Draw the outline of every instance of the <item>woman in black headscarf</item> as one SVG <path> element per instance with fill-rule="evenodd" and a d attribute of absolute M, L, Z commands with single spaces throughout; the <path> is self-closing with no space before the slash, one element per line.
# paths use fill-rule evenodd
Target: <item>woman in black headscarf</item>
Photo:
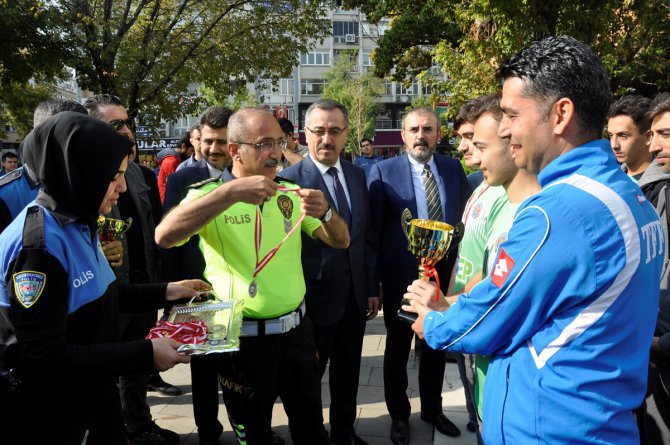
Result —
<path fill-rule="evenodd" d="M 166 299 L 174 301 L 210 287 L 199 279 L 176 283 L 120 286 L 118 294 L 114 290 L 114 275 L 101 249 L 96 229 L 98 215 L 109 211 L 126 187 L 124 176 L 132 143 L 118 134 L 106 123 L 78 113 L 63 112 L 47 120 L 32 131 L 22 143 L 21 151 L 42 185 L 39 195 L 0 236 L 0 264 L 4 279 L 0 286 L 0 368 L 15 370 L 6 378 L 19 380 L 21 384 L 0 391 L 0 420 L 8 426 L 0 429 L 0 438 L 2 443 L 107 444 L 127 444 L 118 393 L 115 383 L 116 376 L 147 370 L 154 366 L 162 371 L 189 360 L 175 352 L 180 343 L 167 338 L 118 343 L 117 311 L 131 308 L 135 311 L 156 310 L 164 306 Z"/>

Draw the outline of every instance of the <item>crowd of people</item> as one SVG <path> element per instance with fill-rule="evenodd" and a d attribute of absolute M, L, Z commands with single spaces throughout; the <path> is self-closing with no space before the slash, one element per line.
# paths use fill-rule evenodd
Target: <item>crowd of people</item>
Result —
<path fill-rule="evenodd" d="M 179 395 L 180 389 L 162 380 L 160 372 L 182 363 L 190 363 L 194 416 L 200 445 L 218 444 L 224 428 L 219 419 L 221 399 L 238 444 L 282 444 L 285 440 L 271 428 L 273 406 L 279 398 L 286 412 L 293 444 L 367 444 L 355 431 L 361 356 L 366 323 L 383 310 L 386 339 L 383 365 L 384 397 L 391 421 L 389 440 L 395 445 L 411 443 L 407 363 L 413 340 L 418 336 L 420 418 L 448 437 L 462 432 L 443 412 L 442 387 L 446 359 L 455 359 L 463 383 L 470 431 L 480 444 L 535 443 L 661 444 L 670 442 L 670 276 L 667 268 L 670 188 L 670 93 L 651 98 L 629 95 L 612 103 L 608 76 L 600 59 L 589 46 L 564 35 L 531 43 L 501 67 L 502 90 L 464 102 L 453 125 L 469 176 L 459 160 L 435 152 L 442 133 L 439 116 L 430 108 L 411 108 L 402 119 L 403 155 L 387 160 L 375 154 L 372 139 L 360 140 L 361 155 L 352 163 L 341 157 L 349 134 L 348 108 L 331 99 L 317 100 L 305 113 L 306 148 L 294 142 L 294 124 L 261 109 L 209 107 L 177 148 L 160 152 L 158 174 L 137 163 L 134 126 L 121 99 L 106 93 L 91 97 L 84 104 L 63 100 L 43 102 L 35 111 L 34 128 L 20 146 L 20 161 L 3 156 L 0 183 L 0 412 L 3 442 L 76 444 L 179 443 L 180 435 L 155 424 L 147 400 L 147 390 Z M 161 309 L 165 318 L 172 305 L 209 293 L 221 300 L 236 300 L 243 306 L 239 351 L 190 357 L 176 352 L 181 343 L 169 338 L 145 339 Z M 417 279 L 417 257 L 408 250 L 406 224 L 413 219 L 438 221 L 462 230 L 461 239 L 430 272 L 434 280 Z M 127 221 L 127 232 L 117 239 L 99 238 L 99 218 Z M 324 427 L 320 381 L 329 371 L 330 431 Z M 34 407 L 53 413 L 35 429 Z M 417 315 L 413 323 L 397 316 L 400 310 Z"/>

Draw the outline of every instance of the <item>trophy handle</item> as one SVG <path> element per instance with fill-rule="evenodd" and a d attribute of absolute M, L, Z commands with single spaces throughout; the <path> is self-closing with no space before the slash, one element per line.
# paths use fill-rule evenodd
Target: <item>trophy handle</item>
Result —
<path fill-rule="evenodd" d="M 402 213 L 401 216 L 401 226 L 405 235 L 408 240 L 409 238 L 409 230 L 411 225 L 412 215 L 409 209 L 405 208 Z"/>
<path fill-rule="evenodd" d="M 463 222 L 459 222 L 454 228 L 452 237 L 449 248 L 448 247 L 447 253 L 451 252 L 453 249 L 459 245 L 464 235 L 464 226 Z"/>

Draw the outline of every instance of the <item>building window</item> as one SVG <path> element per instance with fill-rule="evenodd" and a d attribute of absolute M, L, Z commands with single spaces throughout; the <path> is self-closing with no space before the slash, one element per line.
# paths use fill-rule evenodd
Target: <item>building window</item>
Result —
<path fill-rule="evenodd" d="M 330 52 L 311 52 L 309 53 L 305 53 L 301 54 L 300 61 L 302 65 L 330 65 Z"/>
<path fill-rule="evenodd" d="M 397 83 L 396 86 L 396 94 L 399 95 L 405 95 L 410 96 L 415 95 L 419 95 L 419 87 L 418 83 L 413 83 L 405 87 L 403 83 Z"/>
<path fill-rule="evenodd" d="M 333 21 L 333 38 L 335 43 L 348 44 L 355 44 L 359 42 L 359 22 L 339 21 Z"/>
<path fill-rule="evenodd" d="M 362 54 L 362 65 L 365 66 L 371 66 L 373 65 L 372 61 L 370 57 L 372 50 L 364 50 Z"/>
<path fill-rule="evenodd" d="M 325 79 L 301 79 L 301 94 L 306 95 L 318 95 L 322 94 L 325 84 Z"/>

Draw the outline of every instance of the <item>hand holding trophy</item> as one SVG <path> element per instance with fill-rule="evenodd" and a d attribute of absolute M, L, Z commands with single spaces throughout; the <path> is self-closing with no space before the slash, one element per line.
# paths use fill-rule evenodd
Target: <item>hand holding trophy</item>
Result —
<path fill-rule="evenodd" d="M 401 223 L 408 241 L 408 250 L 417 258 L 419 273 L 419 279 L 427 281 L 434 277 L 437 285 L 436 298 L 439 298 L 440 282 L 435 266 L 444 256 L 460 242 L 463 234 L 463 226 L 461 222 L 455 227 L 443 222 L 431 220 L 417 219 L 412 219 L 410 211 L 406 208 L 401 217 Z M 416 322 L 417 314 L 398 309 L 398 319 L 411 323 Z M 403 299 L 401 305 L 409 305 L 409 301 Z"/>
<path fill-rule="evenodd" d="M 132 217 L 125 220 L 110 218 L 100 215 L 97 221 L 97 229 L 101 242 L 107 242 L 119 240 L 123 239 L 124 233 L 132 226 Z"/>

